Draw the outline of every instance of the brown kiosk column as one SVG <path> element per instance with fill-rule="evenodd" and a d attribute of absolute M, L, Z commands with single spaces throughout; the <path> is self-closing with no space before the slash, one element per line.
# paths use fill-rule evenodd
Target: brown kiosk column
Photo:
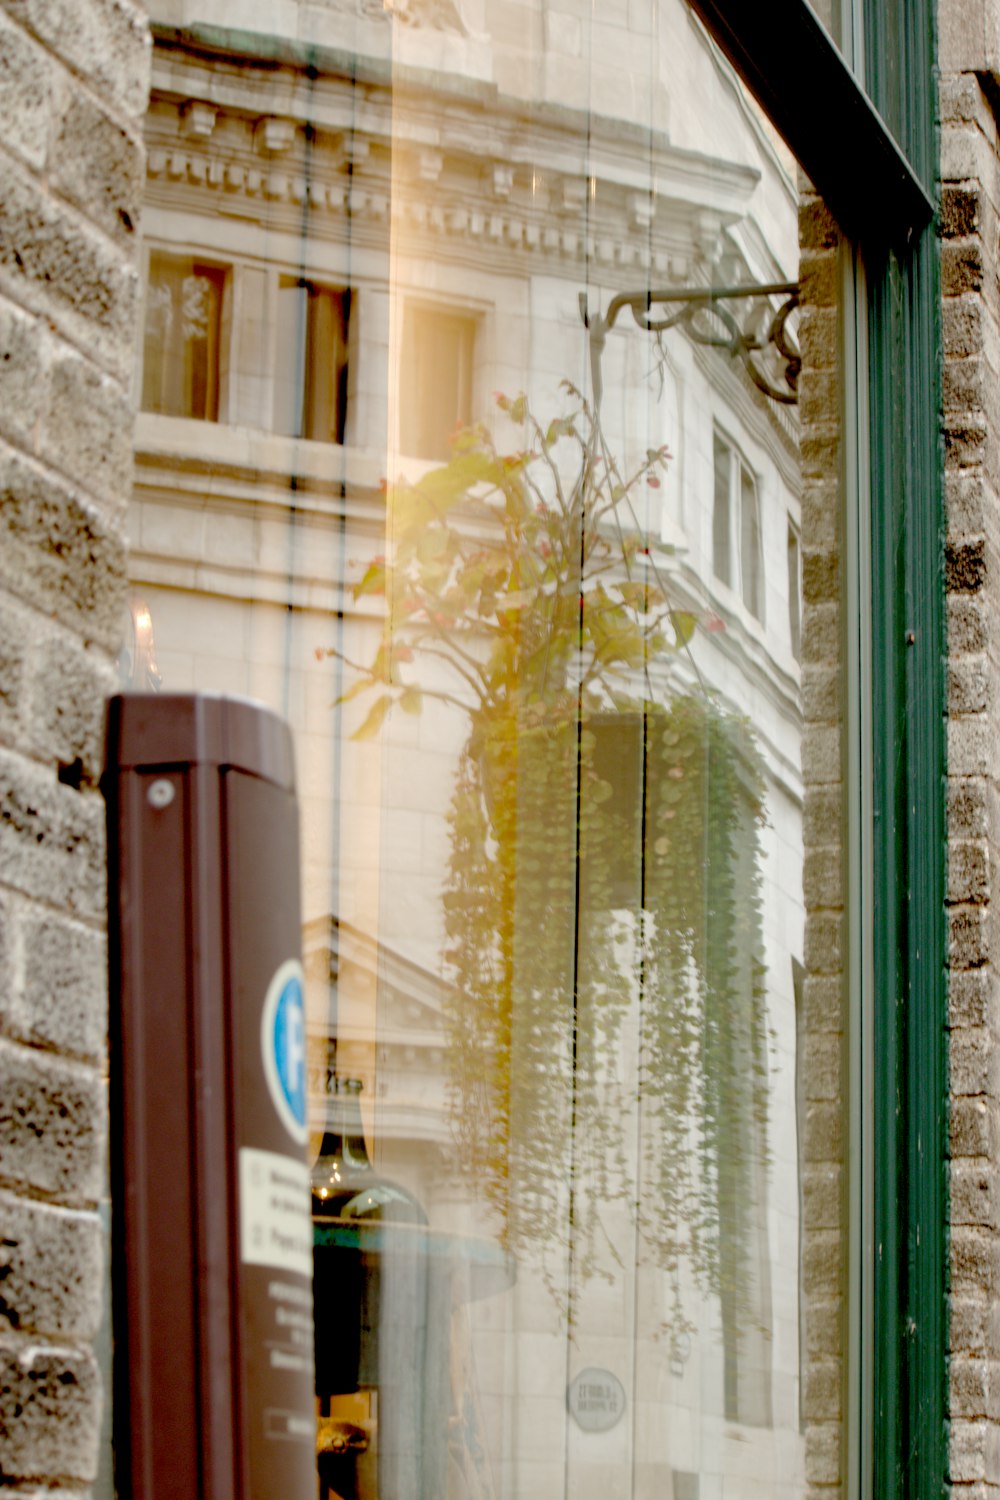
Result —
<path fill-rule="evenodd" d="M 212 696 L 123 695 L 110 704 L 104 787 L 108 806 L 116 1474 L 118 1492 L 135 1500 L 310 1500 L 316 1493 L 312 1310 L 312 1244 L 306 1147 L 305 1023 L 300 944 L 298 833 L 291 734 L 282 720 L 255 704 Z"/>

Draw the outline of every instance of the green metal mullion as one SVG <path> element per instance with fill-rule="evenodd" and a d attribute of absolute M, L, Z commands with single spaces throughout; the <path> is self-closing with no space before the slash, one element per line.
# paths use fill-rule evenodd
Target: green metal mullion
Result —
<path fill-rule="evenodd" d="M 872 849 L 875 901 L 873 942 L 875 1079 L 873 1092 L 874 1240 L 874 1341 L 873 1496 L 888 1500 L 900 1496 L 896 1460 L 905 1439 L 905 1416 L 899 1405 L 903 1385 L 897 1333 L 904 1299 L 905 1279 L 896 1193 L 905 1181 L 900 1145 L 905 1137 L 906 1093 L 901 1041 L 905 1028 L 905 954 L 908 909 L 901 895 L 907 838 L 905 785 L 908 733 L 901 655 L 895 645 L 905 629 L 901 592 L 896 581 L 905 574 L 905 496 L 898 481 L 896 458 L 904 451 L 905 434 L 902 406 L 896 398 L 895 379 L 901 356 L 900 279 L 892 261 L 869 269 L 872 523 L 872 757 L 874 788 Z"/>
<path fill-rule="evenodd" d="M 914 1495 L 933 1496 L 944 1492 L 947 1461 L 945 1418 L 947 1406 L 947 1025 L 945 907 L 946 896 L 944 590 L 943 549 L 943 456 L 937 401 L 929 402 L 923 381 L 929 377 L 934 391 L 940 358 L 939 279 L 936 235 L 923 238 L 910 260 L 906 286 L 911 347 L 907 369 L 908 479 L 906 699 L 910 731 L 908 803 L 908 897 L 909 908 L 907 1065 L 911 1091 L 907 1136 L 908 1225 L 910 1266 L 903 1334 L 906 1356 L 910 1435 L 904 1463 L 914 1467 Z"/>
<path fill-rule="evenodd" d="M 947 1108 L 945 886 L 946 860 L 944 710 L 943 458 L 940 433 L 940 295 L 937 239 L 934 228 L 924 233 L 901 260 L 889 257 L 870 278 L 871 413 L 873 444 L 873 510 L 872 537 L 874 748 L 875 1189 L 873 1494 L 880 1500 L 925 1500 L 945 1493 L 947 1465 Z M 919 173 L 928 181 L 937 150 L 933 104 L 933 9 L 928 0 L 889 0 L 865 7 L 868 88 Z"/>

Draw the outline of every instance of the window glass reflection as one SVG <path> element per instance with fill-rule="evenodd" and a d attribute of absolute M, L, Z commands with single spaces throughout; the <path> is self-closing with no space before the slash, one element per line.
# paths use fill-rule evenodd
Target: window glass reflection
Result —
<path fill-rule="evenodd" d="M 797 165 L 681 0 L 587 9 L 481 0 L 375 5 L 286 3 L 264 37 L 252 0 L 199 0 L 184 15 L 215 30 L 160 37 L 149 126 L 148 269 L 131 566 L 144 627 L 122 658 L 136 683 L 250 693 L 291 718 L 299 755 L 309 1029 L 319 1483 L 326 1500 L 495 1500 L 550 1493 L 643 1500 L 805 1500 L 814 1452 L 839 1463 L 839 1351 L 829 1348 L 841 1298 L 839 859 L 842 839 L 838 651 L 835 236 L 815 233 L 823 205 L 801 201 Z M 806 943 L 812 912 L 827 937 Z"/>

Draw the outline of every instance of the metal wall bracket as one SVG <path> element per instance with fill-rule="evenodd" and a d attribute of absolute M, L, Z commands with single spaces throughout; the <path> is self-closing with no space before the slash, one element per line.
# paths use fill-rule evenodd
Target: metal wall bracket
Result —
<path fill-rule="evenodd" d="M 580 316 L 590 336 L 591 367 L 595 404 L 599 407 L 602 393 L 601 358 L 607 334 L 623 310 L 630 310 L 637 325 L 646 332 L 657 334 L 681 327 L 695 343 L 720 350 L 741 361 L 752 381 L 768 398 L 785 405 L 796 405 L 801 356 L 788 330 L 788 319 L 799 304 L 800 289 L 796 281 L 711 288 L 678 287 L 618 293 L 611 301 L 604 316 L 590 312 L 587 293 L 579 293 Z M 764 362 L 769 350 L 773 351 L 781 384 L 776 383 Z M 783 299 L 776 309 L 766 300 L 778 296 Z M 736 304 L 748 304 L 740 316 Z"/>

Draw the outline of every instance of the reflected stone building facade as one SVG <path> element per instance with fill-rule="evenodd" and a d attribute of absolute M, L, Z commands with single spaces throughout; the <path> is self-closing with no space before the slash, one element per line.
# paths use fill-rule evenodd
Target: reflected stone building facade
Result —
<path fill-rule="evenodd" d="M 399 16 L 347 8 L 289 16 L 287 35 L 262 37 L 233 8 L 177 19 L 231 24 L 225 36 L 207 25 L 158 30 L 147 137 L 146 286 L 130 563 L 135 613 L 152 617 L 156 654 L 139 665 L 166 689 L 247 693 L 288 714 L 296 733 L 303 804 L 304 910 L 313 1020 L 314 1131 L 323 1130 L 327 1073 L 362 1079 L 365 1129 L 377 1168 L 415 1194 L 452 1261 L 452 1292 L 492 1247 L 506 1247 L 513 1285 L 458 1307 L 451 1317 L 451 1394 L 408 1440 L 417 1473 L 434 1444 L 448 1444 L 459 1493 L 521 1495 L 571 1480 L 575 1493 L 721 1494 L 733 1482 L 798 1496 L 806 1485 L 803 1359 L 807 1306 L 799 1292 L 808 1086 L 802 1057 L 804 956 L 802 703 L 803 607 L 803 484 L 800 414 L 773 347 L 752 358 L 779 396 L 764 394 L 745 361 L 706 343 L 748 326 L 761 335 L 789 292 L 719 302 L 735 325 L 707 312 L 654 336 L 627 310 L 599 346 L 581 324 L 581 301 L 594 322 L 618 292 L 798 284 L 800 189 L 795 165 L 697 22 L 678 7 L 591 20 L 525 10 L 528 35 L 507 32 L 499 9 Z M 352 739 L 372 706 L 363 696 L 336 707 L 385 630 L 384 596 L 358 587 L 395 543 L 392 497 L 448 462 L 455 431 L 486 420 L 499 453 L 516 453 L 526 438 L 509 405 L 522 391 L 542 428 L 573 408 L 565 381 L 593 397 L 601 380 L 600 437 L 630 492 L 621 514 L 636 540 L 628 583 L 664 588 L 674 638 L 643 667 L 649 703 L 699 702 L 748 734 L 747 851 L 742 878 L 757 881 L 758 951 L 732 991 L 753 1083 L 738 1083 L 736 1058 L 714 1065 L 747 1095 L 729 1126 L 752 1136 L 729 1203 L 694 1168 L 669 1257 L 655 1209 L 629 1210 L 659 1151 L 696 1151 L 699 1103 L 680 1134 L 657 1123 L 656 1087 L 644 1104 L 644 1011 L 661 1005 L 652 981 L 596 1026 L 591 1078 L 608 1096 L 588 1127 L 526 1141 L 534 1104 L 507 1121 L 509 1160 L 561 1182 L 541 1232 L 517 1185 L 470 1178 L 454 1116 L 471 1105 L 454 1058 L 455 979 L 446 887 L 454 881 L 455 790 L 467 729 L 450 664 L 426 656 L 408 677 L 425 695 L 419 714 L 394 709 L 375 738 Z M 588 1430 L 567 1407 L 567 1382 L 585 1370 L 609 1373 L 620 1386 L 623 1416 L 606 1434 Z M 361 1422 L 383 1465 L 392 1405 L 349 1393 L 332 1401 L 332 1416 Z M 689 1245 L 703 1193 L 718 1195 L 705 1232 L 740 1235 L 729 1269 Z M 595 1205 L 574 1177 L 589 1148 L 613 1152 L 618 1178 Z M 612 729 L 613 780 L 645 779 L 641 748 Z M 577 958 L 545 967 L 558 994 L 580 988 L 567 969 L 596 960 L 580 937 Z M 516 958 L 509 1005 L 530 1012 L 531 956 Z M 456 1439 L 457 1364 L 466 1371 L 475 1422 Z M 643 74 L 635 55 L 666 27 L 672 44 Z M 550 1070 L 578 1025 L 567 1015 L 553 1033 Z M 827 888 L 837 885 L 839 834 L 821 862 Z M 806 366 L 804 388 L 813 418 L 824 380 Z M 532 1090 L 546 1090 L 544 1065 L 520 1064 Z M 664 471 L 644 475 L 648 450 L 669 449 Z M 626 944 L 637 937 L 623 900 L 618 918 Z M 836 975 L 832 977 L 831 1029 L 840 1030 Z M 542 941 L 560 941 L 557 906 Z"/>
<path fill-rule="evenodd" d="M 314 1152 L 357 1079 L 370 1188 L 411 1213 L 349 1228 L 317 1213 L 317 1242 L 365 1250 L 366 1288 L 323 1309 L 319 1435 L 326 1495 L 514 1497 L 543 1491 L 703 1499 L 869 1493 L 849 1459 L 867 1445 L 869 1331 L 856 1328 L 865 1250 L 851 1215 L 868 1082 L 857 1078 L 849 994 L 869 983 L 857 941 L 852 750 L 857 600 L 844 485 L 866 436 L 849 422 L 847 255 L 829 215 L 709 34 L 680 3 L 514 4 L 499 0 L 151 0 L 147 15 L 128 0 L 1 0 L 0 457 L 4 466 L 0 728 L 3 755 L 1 1269 L 0 1477 L 22 1491 L 110 1495 L 109 1408 L 101 1435 L 104 995 L 100 706 L 118 678 L 137 690 L 245 693 L 286 714 L 295 731 L 300 786 Z M 945 468 L 948 513 L 951 1148 L 950 1484 L 983 1497 L 997 1485 L 994 984 L 992 952 L 994 559 L 993 266 L 997 159 L 993 6 L 941 13 Z M 414 497 L 433 542 L 413 542 Z M 578 574 L 566 540 L 583 516 Z M 501 647 L 522 676 L 496 671 Z"/>

